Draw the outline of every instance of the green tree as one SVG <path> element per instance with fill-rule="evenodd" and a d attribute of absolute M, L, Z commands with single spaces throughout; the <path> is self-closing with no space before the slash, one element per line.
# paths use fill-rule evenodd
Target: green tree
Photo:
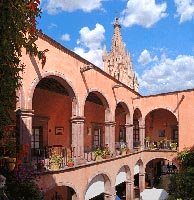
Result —
<path fill-rule="evenodd" d="M 36 56 L 42 60 L 42 64 L 45 65 L 45 56 L 44 51 L 39 51 L 35 42 L 38 38 L 38 31 L 36 28 L 37 19 L 40 15 L 39 0 L 0 0 L 0 136 L 3 136 L 4 130 L 6 126 L 11 123 L 10 111 L 14 110 L 16 101 L 17 101 L 16 94 L 16 90 L 20 87 L 21 83 L 21 74 L 25 66 L 24 65 L 21 60 L 22 53 L 22 49 L 26 50 L 26 53 Z"/>
<path fill-rule="evenodd" d="M 11 113 L 15 108 L 16 103 L 17 99 L 16 94 L 17 89 L 21 86 L 21 82 L 22 80 L 21 76 L 25 67 L 25 66 L 21 59 L 23 53 L 25 52 L 31 56 L 37 56 L 42 62 L 42 67 L 46 61 L 45 52 L 48 50 L 40 51 L 39 52 L 36 42 L 38 38 L 38 31 L 36 27 L 37 21 L 37 17 L 40 17 L 40 12 L 41 12 L 39 8 L 40 0 L 0 0 L 0 138 L 3 137 L 4 133 L 7 132 L 7 127 L 11 122 Z M 39 200 L 43 198 L 40 191 L 36 184 L 34 175 L 29 172 L 29 166 L 24 166 L 20 165 L 22 166 L 13 172 L 6 171 L 2 173 L 7 177 L 5 193 L 6 192 L 9 199 L 13 199 L 18 200 L 22 199 L 31 200 Z"/>
<path fill-rule="evenodd" d="M 170 199 L 175 200 L 179 199 L 180 200 L 194 200 L 194 186 L 193 182 L 194 178 L 194 151 L 192 150 L 188 150 L 186 149 L 178 154 L 178 160 L 180 163 L 180 171 L 176 174 L 171 177 L 170 190 Z"/>

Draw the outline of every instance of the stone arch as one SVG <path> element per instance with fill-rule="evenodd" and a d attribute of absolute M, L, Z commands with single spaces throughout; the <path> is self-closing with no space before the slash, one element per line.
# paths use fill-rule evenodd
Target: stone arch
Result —
<path fill-rule="evenodd" d="M 178 117 L 177 113 L 172 110 L 172 108 L 168 107 L 163 106 L 165 107 L 159 106 L 161 107 L 153 107 L 149 109 L 149 110 L 144 113 L 143 114 L 143 118 L 145 119 L 147 115 L 151 113 L 152 111 L 161 109 L 166 110 L 173 114 L 176 118 L 177 122 L 178 121 Z"/>
<path fill-rule="evenodd" d="M 51 197 L 52 193 L 56 195 L 57 192 L 62 192 L 64 196 L 62 197 L 64 198 L 68 198 L 68 193 L 67 192 L 69 189 L 72 193 L 72 190 L 74 194 L 72 196 L 72 200 L 76 200 L 80 199 L 79 196 L 80 198 L 80 194 L 79 194 L 77 189 L 76 188 L 72 183 L 68 182 L 60 182 L 56 183 L 57 182 L 53 183 L 49 188 L 48 187 L 46 191 L 44 191 L 45 195 L 44 199 L 45 198 L 47 199 L 50 195 Z M 65 196 L 66 194 L 67 196 Z M 61 188 L 63 189 L 60 189 Z"/>
<path fill-rule="evenodd" d="M 170 147 L 170 140 L 177 143 L 178 146 L 179 134 L 178 133 L 178 119 L 176 115 L 171 110 L 164 108 L 156 108 L 153 110 L 149 111 L 145 117 L 145 136 L 150 140 L 147 142 L 151 143 L 148 145 L 152 147 L 154 145 L 158 146 L 156 147 L 158 148 L 162 148 L 169 149 Z M 158 145 L 157 143 L 158 141 Z"/>
<path fill-rule="evenodd" d="M 167 190 L 169 189 L 168 186 L 170 182 L 170 175 L 171 173 L 175 173 L 178 169 L 177 165 L 173 162 L 172 157 L 169 158 L 165 156 L 154 156 L 156 157 L 152 158 L 146 162 L 145 163 L 145 178 L 146 186 L 149 187 L 157 187 L 158 183 L 160 185 L 160 189 L 164 189 Z"/>
<path fill-rule="evenodd" d="M 145 169 L 144 164 L 142 160 L 143 159 L 140 159 L 135 163 L 134 168 L 134 184 L 137 188 L 138 190 L 135 192 L 136 194 L 142 192 L 144 190 L 145 186 Z M 137 170 L 139 171 L 136 171 Z"/>
<path fill-rule="evenodd" d="M 134 168 L 137 164 L 139 167 L 139 173 L 142 173 L 140 174 L 144 173 L 144 164 L 142 160 L 143 159 L 139 159 L 135 164 Z"/>
<path fill-rule="evenodd" d="M 122 106 L 126 114 L 126 124 L 131 124 L 131 119 L 129 107 L 130 106 L 126 105 L 128 104 L 123 101 L 118 101 L 116 107 L 114 111 L 116 111 L 116 109 L 119 103 L 121 106 Z"/>
<path fill-rule="evenodd" d="M 115 142 L 116 148 L 121 148 L 124 144 L 128 146 L 131 150 L 132 146 L 132 139 L 131 141 L 132 135 L 132 131 L 131 127 L 130 127 L 132 123 L 131 122 L 131 118 L 129 108 L 127 104 L 123 101 L 119 101 L 116 106 L 114 111 L 115 123 Z"/>
<path fill-rule="evenodd" d="M 131 172 L 130 167 L 126 164 L 122 164 L 116 175 L 115 180 L 115 188 L 117 196 L 122 199 L 133 199 L 133 178 L 131 176 Z"/>
<path fill-rule="evenodd" d="M 112 186 L 110 176 L 104 173 L 98 173 L 89 179 L 88 184 L 86 187 L 84 194 L 84 196 L 85 200 L 89 200 L 89 199 L 99 195 L 103 193 L 111 194 L 112 190 Z"/>
<path fill-rule="evenodd" d="M 18 97 L 18 101 L 16 103 L 16 111 L 18 109 L 25 108 L 25 94 L 24 87 L 22 84 L 20 87 L 16 92 L 16 96 Z"/>
<path fill-rule="evenodd" d="M 105 107 L 105 121 L 110 121 L 112 117 L 111 115 L 112 111 L 111 113 L 111 106 L 110 108 L 111 103 L 108 100 L 108 99 L 102 90 L 94 88 L 90 89 L 89 90 L 84 96 L 84 100 L 83 102 L 84 102 L 83 104 L 82 113 L 84 113 L 84 109 L 86 100 L 90 93 L 94 93 L 95 94 L 99 97 L 102 102 L 104 107 Z"/>
<path fill-rule="evenodd" d="M 131 181 L 132 177 L 131 176 L 131 171 L 129 166 L 127 165 L 122 165 L 118 171 L 116 176 L 115 179 L 115 186 L 118 182 L 119 181 L 117 175 L 118 177 L 119 173 L 122 173 L 121 175 L 123 176 L 121 178 L 120 176 L 120 181 L 125 180 L 122 178 L 126 178 L 125 181 Z M 125 172 L 123 173 L 121 172 Z M 125 175 L 123 174 L 125 173 Z"/>
<path fill-rule="evenodd" d="M 72 82 L 65 77 L 62 73 L 56 72 L 46 72 L 42 74 L 41 77 L 39 77 L 37 76 L 33 81 L 30 86 L 29 91 L 27 95 L 28 98 L 26 100 L 26 106 L 28 109 L 32 109 L 32 101 L 34 92 L 37 85 L 43 78 L 52 78 L 56 80 L 64 86 L 67 90 L 72 100 L 72 116 L 79 116 L 79 101 L 78 96 L 75 89 L 72 84 Z"/>
<path fill-rule="evenodd" d="M 150 159 L 144 162 L 144 166 L 145 166 L 151 161 L 156 160 L 154 159 L 159 159 L 168 160 L 169 162 L 173 162 L 178 169 L 178 164 L 174 158 L 165 156 L 160 156 L 162 155 L 158 156 L 156 154 L 153 158 L 152 156 L 152 159 Z"/>
<path fill-rule="evenodd" d="M 136 115 L 140 125 L 143 125 L 143 116 L 140 108 L 136 107 L 134 110 L 133 114 L 133 118 L 134 120 L 134 115 Z"/>
<path fill-rule="evenodd" d="M 140 145 L 142 147 L 144 144 L 144 121 L 142 117 L 142 113 L 140 109 L 139 108 L 135 108 L 133 114 L 133 147 L 135 148 L 139 148 Z"/>

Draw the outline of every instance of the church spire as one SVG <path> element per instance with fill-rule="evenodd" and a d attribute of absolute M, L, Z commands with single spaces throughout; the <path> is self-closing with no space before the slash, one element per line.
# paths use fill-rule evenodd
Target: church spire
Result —
<path fill-rule="evenodd" d="M 103 55 L 104 70 L 109 74 L 117 79 L 121 82 L 128 86 L 136 91 L 138 91 L 138 83 L 133 70 L 130 55 L 126 50 L 122 38 L 120 28 L 121 30 L 121 26 L 118 18 L 116 18 L 114 24 L 113 23 L 114 30 L 111 47 L 111 53 L 107 53 L 104 48 Z"/>
<path fill-rule="evenodd" d="M 121 26 L 118 19 L 117 17 L 113 25 L 114 29 L 114 32 L 112 40 L 111 51 L 116 51 L 120 50 L 118 51 L 123 51 L 124 49 L 124 44 L 122 40 L 121 31 L 120 33 Z"/>

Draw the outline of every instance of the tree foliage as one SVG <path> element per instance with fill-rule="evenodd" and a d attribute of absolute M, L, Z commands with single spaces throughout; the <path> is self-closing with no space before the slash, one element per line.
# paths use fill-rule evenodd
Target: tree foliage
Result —
<path fill-rule="evenodd" d="M 38 50 L 36 43 L 35 43 L 38 38 L 38 31 L 36 28 L 37 19 L 40 15 L 39 0 L 0 0 L 0 136 L 2 136 L 4 131 L 4 127 L 10 123 L 10 111 L 14 109 L 16 101 L 16 90 L 20 87 L 21 83 L 21 74 L 25 66 L 21 61 L 22 51 L 25 50 L 27 54 L 38 56 L 38 58 L 42 60 L 42 64 L 44 64 L 45 60 L 44 52 Z"/>
<path fill-rule="evenodd" d="M 180 163 L 180 171 L 176 174 L 171 177 L 170 191 L 171 197 L 170 199 L 175 200 L 179 199 L 180 200 L 194 200 L 194 176 L 194 151 L 186 149 L 178 154 L 178 159 Z"/>

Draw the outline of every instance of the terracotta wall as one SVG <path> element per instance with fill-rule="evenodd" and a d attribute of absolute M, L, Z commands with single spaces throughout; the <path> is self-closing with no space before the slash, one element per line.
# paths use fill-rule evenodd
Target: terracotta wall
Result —
<path fill-rule="evenodd" d="M 172 138 L 172 129 L 177 127 L 175 126 L 178 124 L 175 116 L 171 112 L 167 110 L 160 109 L 152 112 L 146 116 L 145 124 L 146 128 L 146 133 L 145 131 L 146 137 L 149 136 L 151 141 L 160 141 L 164 139 L 165 138 L 169 139 L 168 140 Z M 165 133 L 164 137 L 159 137 L 159 131 L 164 129 Z"/>
<path fill-rule="evenodd" d="M 194 108 L 193 104 L 194 100 L 194 90 L 187 91 L 170 93 L 168 94 L 164 94 L 146 97 L 139 98 L 135 100 L 134 101 L 134 106 L 140 108 L 141 112 L 142 112 L 143 118 L 149 113 L 154 110 L 162 108 L 168 110 L 174 115 L 176 116 L 178 122 L 179 136 L 179 150 L 183 150 L 186 147 L 193 147 L 194 143 L 193 144 L 194 138 L 194 125 L 193 121 L 194 117 Z"/>
<path fill-rule="evenodd" d="M 181 148 L 178 149 L 182 149 L 186 147 L 193 147 L 194 145 L 194 91 L 190 91 L 192 92 L 183 92 L 179 94 L 179 105 L 178 109 L 179 117 L 178 119 L 179 123 L 179 143 Z"/>
<path fill-rule="evenodd" d="M 115 129 L 115 141 L 118 142 L 119 142 L 119 130 L 120 126 L 124 126 L 126 123 L 126 116 L 125 112 L 123 108 L 118 108 L 117 106 L 115 114 L 115 120 L 116 124 Z"/>
<path fill-rule="evenodd" d="M 85 122 L 84 131 L 84 146 L 85 148 L 90 147 L 92 147 L 92 126 L 95 124 L 100 124 L 103 128 L 103 135 L 104 133 L 105 112 L 105 108 L 102 105 L 96 104 L 92 102 L 86 101 L 84 109 Z"/>
<path fill-rule="evenodd" d="M 71 131 L 71 125 L 70 120 L 72 111 L 71 105 L 71 101 L 69 97 L 53 92 L 37 88 L 36 88 L 34 93 L 33 100 L 33 107 L 35 116 L 42 116 L 47 117 L 49 118 L 48 123 L 48 127 L 47 131 L 49 132 L 43 134 L 48 134 L 48 145 L 62 145 L 67 147 L 70 145 Z M 55 132 L 55 127 L 64 127 L 64 134 L 62 135 L 56 135 Z"/>

